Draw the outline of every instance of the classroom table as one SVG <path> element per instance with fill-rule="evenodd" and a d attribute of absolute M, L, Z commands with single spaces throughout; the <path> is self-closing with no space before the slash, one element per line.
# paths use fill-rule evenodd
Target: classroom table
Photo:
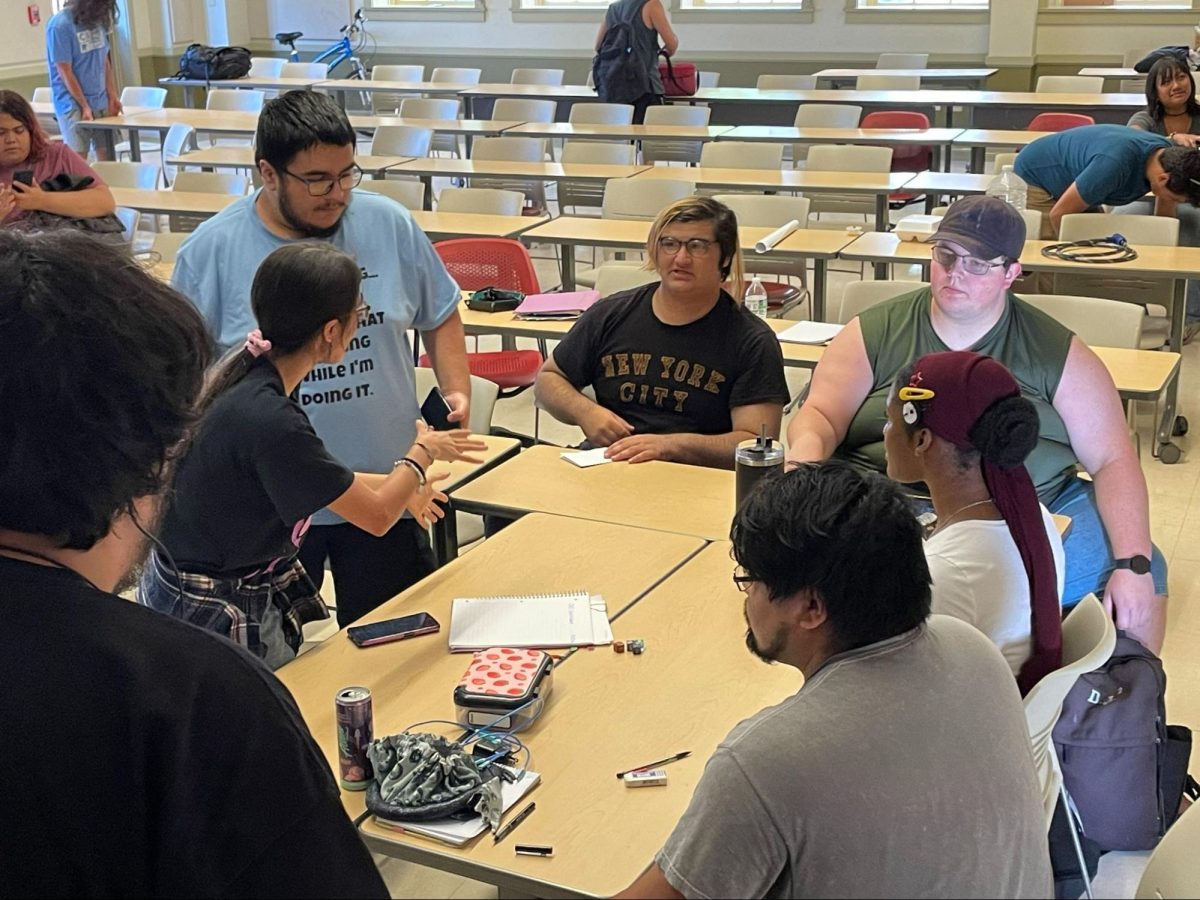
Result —
<path fill-rule="evenodd" d="M 872 145 L 894 146 L 899 145 L 931 146 L 934 153 L 933 169 L 940 168 L 939 162 L 943 159 L 948 167 L 950 161 L 949 150 L 952 142 L 963 130 L 958 128 L 903 129 L 899 128 L 843 128 L 768 126 L 741 125 L 720 136 L 717 140 L 788 143 L 823 144 Z"/>
<path fill-rule="evenodd" d="M 104 117 L 88 122 L 80 122 L 79 127 L 98 131 L 111 152 L 115 145 L 117 132 L 128 129 L 130 137 L 130 156 L 133 161 L 141 161 L 139 130 L 157 130 L 163 140 L 173 124 L 186 124 L 201 132 L 240 136 L 252 136 L 257 128 L 258 112 L 196 109 L 162 108 L 138 113 Z"/>
<path fill-rule="evenodd" d="M 961 83 L 965 88 L 980 89 L 989 77 L 999 71 L 994 68 L 957 68 L 911 69 L 841 68 L 826 68 L 815 73 L 818 85 L 825 81 L 835 88 L 842 84 L 854 85 L 860 76 L 919 77 L 924 82 L 948 84 L 953 83 Z"/>
<path fill-rule="evenodd" d="M 515 237 L 547 221 L 548 216 L 510 216 L 416 210 L 410 210 L 410 214 L 417 225 L 432 241 L 462 237 Z"/>
<path fill-rule="evenodd" d="M 376 128 L 383 126 L 404 126 L 428 129 L 436 133 L 457 135 L 468 138 L 494 136 L 498 136 L 524 123 L 520 121 L 483 119 L 428 119 L 381 115 L 350 114 L 348 117 L 353 127 L 358 131 L 373 134 Z"/>
<path fill-rule="evenodd" d="M 185 108 L 195 108 L 195 90 L 200 88 L 211 89 L 251 89 L 281 92 L 293 90 L 310 90 L 323 78 L 280 76 L 258 76 L 248 74 L 242 77 L 230 79 L 177 78 L 173 76 L 159 77 L 158 84 L 164 88 L 179 87 L 183 89 Z"/>
<path fill-rule="evenodd" d="M 644 249 L 652 223 L 648 221 L 619 220 L 584 217 L 561 216 L 522 234 L 522 240 L 529 244 L 541 242 L 560 245 L 562 254 L 561 266 L 562 290 L 575 290 L 575 246 L 593 246 L 627 250 Z M 837 256 L 839 250 L 855 239 L 844 232 L 819 229 L 798 229 L 768 252 L 776 256 L 809 258 L 813 260 L 812 310 L 814 318 L 821 319 L 824 314 L 827 261 Z M 754 245 L 774 229 L 747 226 L 739 228 L 739 237 L 744 254 L 754 253 Z M 677 171 L 697 171 L 678 168 Z"/>
<path fill-rule="evenodd" d="M 460 93 L 464 103 L 464 113 L 468 116 L 472 115 L 477 100 L 492 100 L 500 98 L 521 98 L 562 101 L 600 102 L 595 89 L 584 85 L 544 85 L 522 84 L 493 84 L 474 85 Z"/>
<path fill-rule="evenodd" d="M 941 197 L 946 196 L 953 198 L 961 196 L 986 193 L 988 187 L 995 177 L 996 173 L 968 173 L 925 170 L 914 175 L 905 187 L 906 192 L 916 195 L 926 194 L 926 213 L 938 205 Z"/>
<path fill-rule="evenodd" d="M 434 718 L 453 719 L 452 691 L 471 660 L 469 654 L 451 654 L 447 647 L 452 599 L 458 597 L 557 592 L 582 588 L 604 597 L 610 618 L 627 608 L 703 547 L 699 538 L 585 520 L 535 515 L 513 525 L 438 570 L 356 622 L 363 625 L 425 610 L 441 623 L 442 633 L 361 649 L 351 643 L 343 630 L 275 672 L 294 697 L 301 713 L 336 777 L 338 772 L 334 696 L 339 689 L 359 684 L 372 690 L 375 736 L 398 733 L 410 724 Z M 355 821 L 365 815 L 365 792 L 340 790 L 346 813 Z M 554 691 L 545 720 L 550 720 L 569 691 Z M 452 735 L 454 730 L 435 726 L 440 733 Z M 539 722 L 527 735 L 537 737 Z M 540 755 L 533 757 L 537 771 Z"/>
<path fill-rule="evenodd" d="M 1146 73 L 1139 73 L 1135 69 L 1127 67 L 1084 67 L 1079 70 L 1078 75 L 1088 77 L 1099 77 L 1104 78 L 1106 82 L 1127 80 L 1145 82 Z M 1110 85 L 1106 84 L 1106 88 Z"/>
<path fill-rule="evenodd" d="M 516 455 L 520 451 L 521 441 L 515 438 L 475 433 L 474 438 L 482 441 L 487 445 L 485 450 L 472 453 L 481 462 L 475 463 L 458 460 L 451 462 L 435 461 L 428 469 L 429 477 L 434 478 L 441 474 L 448 474 L 448 478 L 435 484 L 436 489 L 446 492 L 464 486 L 485 472 Z M 435 522 L 432 531 L 432 544 L 439 566 L 457 556 L 457 530 L 454 512 L 447 508 L 445 517 Z"/>
<path fill-rule="evenodd" d="M 952 147 L 970 147 L 970 171 L 974 173 L 982 173 L 984 169 L 986 150 L 990 148 L 1019 149 L 1053 132 L 1022 130 L 996 129 L 968 129 L 963 131 L 952 140 Z"/>
<path fill-rule="evenodd" d="M 134 209 L 144 213 L 207 217 L 215 215 L 245 195 L 239 195 L 199 192 L 109 187 L 117 206 Z"/>
<path fill-rule="evenodd" d="M 707 546 L 613 621 L 618 639 L 641 638 L 647 645 L 643 655 L 617 654 L 606 648 L 572 654 L 558 669 L 550 707 L 534 728 L 520 736 L 531 746 L 533 768 L 543 779 L 530 795 L 537 809 L 511 837 L 495 845 L 488 834 L 460 849 L 383 828 L 367 816 L 360 829 L 372 850 L 498 885 L 500 896 L 575 897 L 611 896 L 631 883 L 650 862 L 685 811 L 710 755 L 739 721 L 794 694 L 804 681 L 799 671 L 789 666 L 765 666 L 745 649 L 744 597 L 732 582 L 733 565 L 727 540 Z M 617 772 L 686 750 L 692 755 L 667 767 L 668 785 L 632 791 L 614 777 Z M 515 856 L 515 842 L 553 845 L 556 854 L 550 859 Z M 439 692 L 448 700 L 449 683 Z"/>
<path fill-rule="evenodd" d="M 732 130 L 733 126 L 727 125 L 693 126 L 663 124 L 659 125 L 625 125 L 584 123 L 576 124 L 562 122 L 536 123 L 530 122 L 507 130 L 505 136 L 559 139 L 632 141 L 651 140 L 684 140 L 704 142 L 715 140 Z"/>
<path fill-rule="evenodd" d="M 205 169 L 257 169 L 254 148 L 247 146 L 216 146 L 192 150 L 169 157 L 166 161 L 168 165 Z M 386 170 L 412 158 L 408 156 L 379 156 L 356 154 L 354 161 L 366 174 L 380 176 Z"/>
<path fill-rule="evenodd" d="M 345 108 L 347 96 L 355 92 L 367 95 L 375 93 L 404 94 L 433 97 L 453 97 L 476 85 L 469 83 L 435 82 L 429 81 L 402 81 L 343 78 L 319 80 L 314 87 L 315 90 L 333 94 L 339 105 Z"/>

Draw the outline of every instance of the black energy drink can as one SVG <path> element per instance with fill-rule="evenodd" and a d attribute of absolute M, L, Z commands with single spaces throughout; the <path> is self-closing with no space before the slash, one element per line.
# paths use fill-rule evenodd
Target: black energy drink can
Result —
<path fill-rule="evenodd" d="M 373 774 L 371 764 L 367 755 L 367 748 L 373 738 L 373 717 L 371 693 L 367 687 L 353 686 L 338 691 L 335 698 L 340 778 L 341 785 L 348 790 L 366 790 Z"/>

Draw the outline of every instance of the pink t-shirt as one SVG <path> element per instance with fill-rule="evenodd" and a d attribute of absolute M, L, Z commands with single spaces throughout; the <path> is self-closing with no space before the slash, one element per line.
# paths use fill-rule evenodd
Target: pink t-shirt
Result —
<path fill-rule="evenodd" d="M 91 176 L 94 180 L 90 187 L 104 186 L 104 182 L 80 155 L 64 143 L 57 141 L 50 141 L 42 157 L 32 165 L 27 161 L 12 167 L 0 165 L 0 184 L 6 185 L 11 184 L 14 172 L 33 169 L 35 183 L 39 183 L 61 173 L 65 173 L 76 176 Z M 4 221 L 11 222 L 25 215 L 25 211 L 16 207 Z"/>

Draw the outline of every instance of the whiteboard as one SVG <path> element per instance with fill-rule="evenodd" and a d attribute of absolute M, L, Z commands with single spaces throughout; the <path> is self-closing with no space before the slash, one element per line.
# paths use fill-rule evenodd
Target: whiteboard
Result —
<path fill-rule="evenodd" d="M 353 0 L 267 0 L 267 32 L 270 37 L 279 32 L 299 31 L 304 33 L 304 41 L 319 40 L 331 41 L 339 38 L 339 30 L 348 23 L 356 7 Z"/>

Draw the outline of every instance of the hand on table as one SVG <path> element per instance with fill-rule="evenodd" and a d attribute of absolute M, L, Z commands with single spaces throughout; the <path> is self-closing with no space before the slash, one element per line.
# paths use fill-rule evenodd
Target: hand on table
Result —
<path fill-rule="evenodd" d="M 613 461 L 626 461 L 632 463 L 638 463 L 656 460 L 670 461 L 672 457 L 671 449 L 673 437 L 669 435 L 651 434 L 636 434 L 621 439 L 611 444 L 605 455 Z"/>

